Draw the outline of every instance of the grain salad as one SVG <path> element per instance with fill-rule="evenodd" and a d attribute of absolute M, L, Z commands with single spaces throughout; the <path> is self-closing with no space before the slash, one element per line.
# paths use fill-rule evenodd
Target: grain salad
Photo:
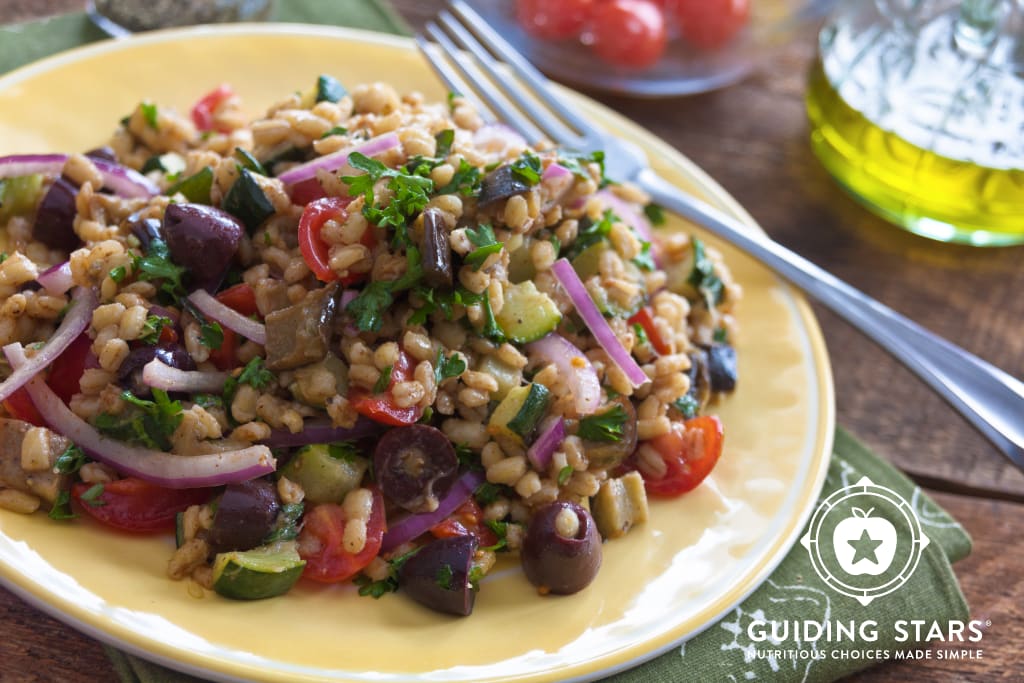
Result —
<path fill-rule="evenodd" d="M 122 119 L 107 144 L 84 153 L 0 157 L 0 372 L 0 508 L 142 533 L 176 533 L 166 574 L 195 582 L 227 598 L 253 599 L 284 595 L 302 578 L 326 583 L 355 582 L 360 594 L 378 597 L 397 589 L 433 610 L 469 615 L 480 583 L 502 554 L 519 555 L 525 577 L 543 594 L 584 590 L 599 571 L 603 545 L 647 520 L 648 498 L 681 496 L 701 483 L 722 454 L 723 424 L 707 410 L 736 384 L 734 308 L 741 294 L 717 252 L 692 235 L 660 228 L 661 213 L 638 188 L 607 178 L 603 157 L 527 142 L 504 125 L 484 122 L 471 103 L 456 95 L 437 103 L 378 82 L 350 88 L 326 74 L 251 120 L 229 84 L 201 97 L 185 116 L 154 101 L 142 101 Z"/>

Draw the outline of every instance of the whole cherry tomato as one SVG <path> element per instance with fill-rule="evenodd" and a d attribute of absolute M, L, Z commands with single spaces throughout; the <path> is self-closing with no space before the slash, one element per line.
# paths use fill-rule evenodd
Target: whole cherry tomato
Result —
<path fill-rule="evenodd" d="M 749 20 L 749 0 L 676 0 L 675 14 L 683 40 L 698 48 L 708 50 L 724 46 Z"/>
<path fill-rule="evenodd" d="M 722 452 L 724 431 L 721 421 L 715 416 L 699 416 L 681 423 L 673 423 L 672 428 L 667 434 L 654 438 L 648 442 L 658 453 L 666 467 L 666 472 L 663 477 L 656 478 L 648 475 L 641 469 L 645 482 L 645 487 L 648 493 L 655 496 L 673 497 L 692 490 L 702 482 L 713 469 Z"/>
<path fill-rule="evenodd" d="M 518 0 L 516 4 L 516 20 L 530 34 L 541 39 L 563 39 L 576 37 L 582 31 L 596 3 L 595 0 Z"/>
<path fill-rule="evenodd" d="M 366 540 L 362 549 L 354 554 L 346 550 L 343 542 L 345 526 L 347 519 L 342 506 L 332 503 L 318 504 L 306 513 L 303 520 L 303 527 L 298 539 L 298 552 L 307 563 L 302 576 L 324 583 L 334 583 L 349 580 L 363 569 L 379 554 L 386 525 L 383 498 L 379 490 L 373 489 L 373 500 L 370 517 L 366 525 Z"/>
<path fill-rule="evenodd" d="M 612 0 L 597 4 L 591 16 L 592 48 L 599 57 L 610 64 L 633 68 L 642 68 L 652 65 L 659 60 L 664 52 L 667 38 L 664 14 L 658 6 L 648 0 Z"/>

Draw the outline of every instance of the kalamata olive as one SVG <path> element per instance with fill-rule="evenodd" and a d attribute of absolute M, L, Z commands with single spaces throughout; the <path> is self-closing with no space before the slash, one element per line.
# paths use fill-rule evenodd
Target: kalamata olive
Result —
<path fill-rule="evenodd" d="M 80 241 L 74 230 L 74 220 L 76 213 L 76 202 L 77 188 L 65 179 L 57 177 L 40 202 L 32 232 L 34 238 L 52 248 L 70 252 L 77 247 Z"/>
<path fill-rule="evenodd" d="M 228 485 L 218 504 L 212 527 L 207 534 L 207 540 L 214 553 L 236 550 L 247 550 L 261 545 L 263 541 L 273 530 L 280 507 L 275 484 L 266 480 L 259 479 Z"/>
<path fill-rule="evenodd" d="M 529 184 L 516 177 L 510 165 L 504 165 L 488 173 L 481 181 L 481 189 L 478 198 L 478 205 L 482 206 L 523 193 L 529 190 Z"/>
<path fill-rule="evenodd" d="M 143 251 L 148 253 L 151 243 L 155 240 L 164 240 L 161 221 L 155 218 L 133 219 L 128 225 L 130 232 L 138 238 Z"/>
<path fill-rule="evenodd" d="M 591 583 L 596 576 L 602 560 L 601 540 L 594 521 L 589 512 L 579 505 L 568 501 L 556 501 L 537 510 L 529 522 L 521 551 L 521 561 L 527 579 L 543 593 L 570 594 L 578 592 Z"/>
<path fill-rule="evenodd" d="M 423 214 L 424 219 L 423 223 L 424 231 L 422 260 L 424 281 L 430 288 L 450 288 L 453 283 L 453 275 L 451 249 L 447 231 L 442 213 L 437 208 L 427 208 Z"/>
<path fill-rule="evenodd" d="M 218 208 L 199 204 L 182 203 L 168 205 L 163 218 L 163 230 L 173 262 L 187 269 L 193 286 L 214 291 L 223 279 L 237 250 L 244 232 L 242 223 L 230 214 Z"/>
<path fill-rule="evenodd" d="M 712 392 L 731 392 L 735 389 L 737 380 L 737 359 L 735 349 L 730 345 L 723 343 L 716 343 L 707 348 L 707 364 L 710 381 L 710 388 Z"/>
<path fill-rule="evenodd" d="M 186 349 L 179 345 L 170 345 L 152 346 L 146 345 L 133 349 L 122 363 L 118 370 L 118 382 L 121 387 L 129 390 L 138 397 L 146 397 L 150 395 L 150 388 L 142 380 L 143 369 L 145 365 L 155 358 L 168 365 L 175 368 L 188 371 L 195 370 L 195 363 Z"/>
<path fill-rule="evenodd" d="M 417 424 L 392 429 L 383 435 L 377 444 L 374 454 L 374 470 L 377 481 L 386 497 L 396 504 L 413 513 L 429 512 L 436 509 L 439 501 L 447 492 L 455 480 L 458 472 L 458 461 L 453 445 L 440 430 L 430 426 Z"/>
<path fill-rule="evenodd" d="M 399 571 L 398 582 L 400 587 L 413 599 L 431 609 L 441 612 L 463 616 L 467 616 L 472 612 L 476 593 L 470 581 L 471 566 L 478 543 L 474 536 L 465 535 L 438 539 L 427 544 L 406 560 Z"/>
<path fill-rule="evenodd" d="M 635 408 L 631 400 L 626 397 L 619 397 L 610 402 L 606 410 L 612 410 L 616 406 L 622 407 L 626 415 L 626 419 L 623 423 L 621 438 L 616 441 L 603 441 L 583 440 L 583 445 L 589 462 L 591 466 L 603 469 L 610 469 L 616 466 L 633 454 L 637 446 L 637 417 Z"/>

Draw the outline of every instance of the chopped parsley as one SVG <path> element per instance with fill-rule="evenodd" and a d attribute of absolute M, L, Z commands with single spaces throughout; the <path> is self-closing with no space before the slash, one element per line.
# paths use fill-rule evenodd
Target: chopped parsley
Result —
<path fill-rule="evenodd" d="M 453 586 L 454 572 L 452 568 L 449 564 L 445 563 L 439 567 L 435 575 L 435 582 L 437 586 L 445 590 L 452 590 Z"/>
<path fill-rule="evenodd" d="M 111 269 L 108 274 L 108 275 L 115 283 L 119 283 L 123 281 L 126 276 L 127 271 L 125 266 L 121 265 Z"/>
<path fill-rule="evenodd" d="M 455 133 L 454 129 L 446 129 L 435 135 L 436 145 L 435 158 L 442 160 L 450 154 L 451 148 L 454 141 Z"/>
<path fill-rule="evenodd" d="M 641 250 L 639 254 L 632 259 L 632 263 L 641 269 L 649 272 L 655 270 L 656 266 L 651 251 L 652 246 L 650 242 L 641 239 Z"/>
<path fill-rule="evenodd" d="M 223 343 L 224 337 L 223 329 L 219 323 L 215 321 L 205 321 L 200 324 L 200 341 L 202 345 L 214 350 L 220 349 Z"/>
<path fill-rule="evenodd" d="M 476 453 L 466 444 L 455 444 L 454 448 L 461 467 L 472 469 L 481 469 L 480 461 Z"/>
<path fill-rule="evenodd" d="M 580 438 L 600 442 L 618 442 L 622 439 L 625 423 L 629 419 L 625 410 L 620 404 L 615 404 L 612 408 L 604 412 L 586 417 L 580 420 L 577 434 Z"/>
<path fill-rule="evenodd" d="M 448 320 L 452 319 L 454 305 L 461 305 L 466 306 L 481 302 L 484 298 L 482 294 L 476 294 L 460 286 L 450 291 L 445 292 L 419 286 L 414 288 L 414 291 L 425 303 L 409 317 L 408 324 L 413 325 L 423 324 L 427 320 L 428 316 L 436 310 L 440 310 Z"/>
<path fill-rule="evenodd" d="M 437 359 L 435 365 L 435 379 L 437 386 L 447 379 L 459 377 L 466 369 L 466 364 L 461 355 L 454 353 L 449 357 L 445 357 L 442 349 L 439 349 Z"/>
<path fill-rule="evenodd" d="M 170 327 L 174 324 L 171 319 L 166 317 L 151 314 L 147 316 L 146 320 L 143 326 L 142 333 L 138 338 L 142 342 L 149 345 L 153 345 L 157 344 L 162 333 L 163 327 Z"/>
<path fill-rule="evenodd" d="M 497 240 L 492 227 L 488 224 L 481 224 L 475 229 L 469 227 L 466 231 L 467 238 L 477 248 L 465 256 L 464 262 L 472 266 L 474 270 L 479 270 L 490 255 L 500 252 L 503 247 L 502 243 Z"/>
<path fill-rule="evenodd" d="M 335 78 L 329 75 L 320 75 L 317 80 L 316 89 L 316 102 L 321 102 L 325 101 L 335 103 L 341 100 L 348 92 L 346 88 Z"/>
<path fill-rule="evenodd" d="M 270 385 L 276 378 L 273 372 L 267 369 L 262 358 L 256 357 L 247 363 L 238 377 L 229 377 L 225 383 L 223 398 L 224 406 L 230 406 L 240 384 L 247 384 L 256 389 L 263 389 Z"/>
<path fill-rule="evenodd" d="M 394 299 L 390 282 L 380 281 L 374 281 L 365 286 L 358 296 L 348 303 L 346 310 L 351 314 L 358 329 L 364 331 L 379 331 L 383 322 L 383 314 L 391 305 Z"/>
<path fill-rule="evenodd" d="M 70 502 L 70 493 L 66 490 L 61 490 L 58 494 L 48 514 L 49 518 L 55 520 L 63 520 L 72 519 L 78 516 L 71 511 Z"/>
<path fill-rule="evenodd" d="M 73 474 L 79 471 L 82 466 L 91 461 L 80 447 L 74 444 L 70 444 L 57 458 L 54 464 L 54 471 L 59 474 Z"/>
<path fill-rule="evenodd" d="M 689 419 L 696 417 L 699 407 L 699 402 L 693 394 L 688 393 L 673 402 L 673 407 L 680 412 L 685 419 Z"/>
<path fill-rule="evenodd" d="M 0 252 L 0 263 L 2 263 L 8 259 L 9 255 L 5 252 Z"/>
<path fill-rule="evenodd" d="M 557 482 L 559 486 L 564 486 L 570 479 L 574 471 L 573 467 L 570 465 L 566 465 L 560 469 L 557 478 Z"/>
<path fill-rule="evenodd" d="M 354 462 L 356 458 L 360 456 L 360 452 L 356 447 L 355 443 L 350 441 L 342 441 L 328 444 L 327 448 L 329 456 L 334 459 L 349 462 Z"/>
<path fill-rule="evenodd" d="M 340 177 L 349 187 L 349 194 L 353 196 L 363 195 L 365 199 L 363 213 L 370 222 L 381 227 L 391 226 L 396 232 L 396 240 L 400 243 L 410 244 L 405 229 L 411 219 L 426 207 L 435 186 L 431 179 L 389 168 L 379 161 L 368 157 L 358 152 L 353 152 L 348 159 L 348 164 L 358 170 L 363 171 L 362 175 Z M 373 187 L 380 179 L 388 179 L 388 188 L 393 195 L 385 207 L 374 202 Z"/>
<path fill-rule="evenodd" d="M 437 194 L 448 194 L 457 193 L 464 196 L 470 196 L 476 193 L 479 189 L 481 181 L 481 177 L 480 170 L 464 159 L 461 158 L 458 170 L 457 168 L 450 182 L 437 190 Z"/>
<path fill-rule="evenodd" d="M 644 214 L 653 226 L 660 226 L 665 224 L 666 220 L 664 208 L 655 203 L 650 203 L 644 206 Z"/>
<path fill-rule="evenodd" d="M 531 152 L 526 152 L 512 163 L 511 167 L 512 175 L 522 181 L 529 185 L 535 185 L 540 182 L 543 170 L 541 159 Z"/>
<path fill-rule="evenodd" d="M 497 321 L 491 307 L 489 297 L 483 297 L 482 301 L 484 312 L 484 325 L 481 333 L 487 338 L 496 343 L 503 343 L 508 340 L 503 330 Z"/>
<path fill-rule="evenodd" d="M 104 492 L 104 483 L 97 483 L 81 494 L 80 499 L 92 507 L 101 507 L 106 505 L 106 501 L 101 498 Z"/>
<path fill-rule="evenodd" d="M 298 526 L 304 510 L 304 502 L 284 504 L 280 508 L 273 527 L 271 531 L 265 539 L 263 539 L 263 544 L 268 544 L 280 541 L 288 541 L 296 539 L 299 533 Z"/>
<path fill-rule="evenodd" d="M 495 535 L 497 539 L 496 543 L 490 546 L 481 548 L 481 550 L 495 552 L 506 549 L 508 544 L 507 539 L 508 522 L 496 520 L 486 520 L 486 525 Z"/>
<path fill-rule="evenodd" d="M 591 246 L 607 239 L 611 231 L 613 223 L 619 220 L 611 210 L 605 210 L 600 220 L 594 221 L 586 217 L 580 220 L 577 238 L 569 250 L 568 258 L 571 260 Z"/>
<path fill-rule="evenodd" d="M 122 415 L 116 416 L 104 412 L 94 418 L 93 424 L 101 432 L 116 439 L 140 444 L 151 449 L 162 450 L 169 450 L 171 445 L 169 439 L 181 422 L 183 409 L 180 401 L 172 401 L 165 390 L 152 388 L 153 401 L 136 397 L 131 391 L 126 390 L 121 393 L 120 398 L 132 407 Z"/>
<path fill-rule="evenodd" d="M 503 496 L 508 495 L 508 487 L 501 485 L 485 481 L 478 486 L 474 492 L 474 496 L 478 504 L 483 507 L 490 505 Z"/>
<path fill-rule="evenodd" d="M 160 282 L 160 290 L 173 298 L 179 298 L 185 296 L 186 292 L 181 281 L 186 269 L 173 263 L 170 259 L 170 253 L 166 242 L 160 239 L 152 239 L 144 256 L 135 257 L 134 268 L 139 280 Z"/>
<path fill-rule="evenodd" d="M 598 164 L 600 170 L 601 180 L 601 186 L 607 185 L 607 180 L 605 176 L 605 155 L 602 150 L 598 150 L 590 154 L 585 154 L 569 151 L 563 151 L 558 160 L 560 164 L 569 170 L 576 176 L 583 179 L 589 179 L 590 175 L 585 165 L 592 163 Z"/>
<path fill-rule="evenodd" d="M 705 304 L 710 308 L 721 302 L 724 291 L 724 284 L 715 272 L 713 262 L 707 255 L 705 245 L 699 238 L 693 237 L 692 242 L 694 261 L 694 265 L 687 282 L 696 288 Z"/>
<path fill-rule="evenodd" d="M 193 396 L 193 403 L 205 409 L 208 408 L 223 408 L 224 406 L 223 397 L 211 394 L 197 394 Z"/>
<path fill-rule="evenodd" d="M 725 327 L 720 327 L 715 330 L 713 334 L 713 341 L 719 343 L 728 343 L 728 333 Z"/>
<path fill-rule="evenodd" d="M 640 323 L 633 323 L 633 329 L 637 340 L 637 344 L 641 345 L 645 345 L 650 343 L 650 341 L 646 331 Z"/>
<path fill-rule="evenodd" d="M 378 599 L 388 592 L 395 592 L 398 588 L 398 575 L 404 563 L 422 548 L 418 547 L 406 553 L 388 561 L 389 567 L 388 577 L 373 582 L 364 574 L 358 575 L 354 581 L 359 587 L 358 595 L 371 597 Z"/>
<path fill-rule="evenodd" d="M 387 390 L 390 385 L 393 371 L 393 365 L 389 365 L 383 369 L 378 379 L 373 388 L 373 394 L 379 394 Z"/>
<path fill-rule="evenodd" d="M 158 129 L 158 110 L 157 105 L 149 102 L 143 102 L 138 106 L 146 123 L 149 127 L 155 130 Z"/>
<path fill-rule="evenodd" d="M 321 135 L 321 139 L 329 137 L 335 135 L 343 135 L 347 134 L 348 130 L 345 126 L 335 126 L 330 129 Z"/>

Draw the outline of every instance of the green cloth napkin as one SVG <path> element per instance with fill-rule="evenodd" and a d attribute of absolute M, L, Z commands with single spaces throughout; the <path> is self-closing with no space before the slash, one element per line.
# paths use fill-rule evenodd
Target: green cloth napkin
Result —
<path fill-rule="evenodd" d="M 879 661 L 914 643 L 896 641 L 896 619 L 934 621 L 967 620 L 969 611 L 950 565 L 969 554 L 971 542 L 964 529 L 910 481 L 839 428 L 822 499 L 867 475 L 873 483 L 890 488 L 911 503 L 931 543 L 921 552 L 921 560 L 907 584 L 866 607 L 826 586 L 813 569 L 807 550 L 797 543 L 769 579 L 740 605 L 700 635 L 645 664 L 605 680 L 614 683 L 676 683 L 693 680 L 832 681 Z M 44 56 L 105 37 L 81 14 L 75 14 L 0 28 L 0 73 Z M 372 0 L 278 0 L 273 18 L 278 21 L 335 24 L 393 33 L 409 33 L 407 25 L 389 8 Z M 792 621 L 858 625 L 869 620 L 877 623 L 877 638 L 872 642 L 802 642 L 791 637 L 786 643 L 752 642 L 751 633 L 758 636 L 761 627 L 750 623 L 763 621 Z M 107 647 L 113 666 L 125 683 L 188 683 L 200 680 Z M 788 658 L 771 650 L 803 651 L 803 656 Z"/>

